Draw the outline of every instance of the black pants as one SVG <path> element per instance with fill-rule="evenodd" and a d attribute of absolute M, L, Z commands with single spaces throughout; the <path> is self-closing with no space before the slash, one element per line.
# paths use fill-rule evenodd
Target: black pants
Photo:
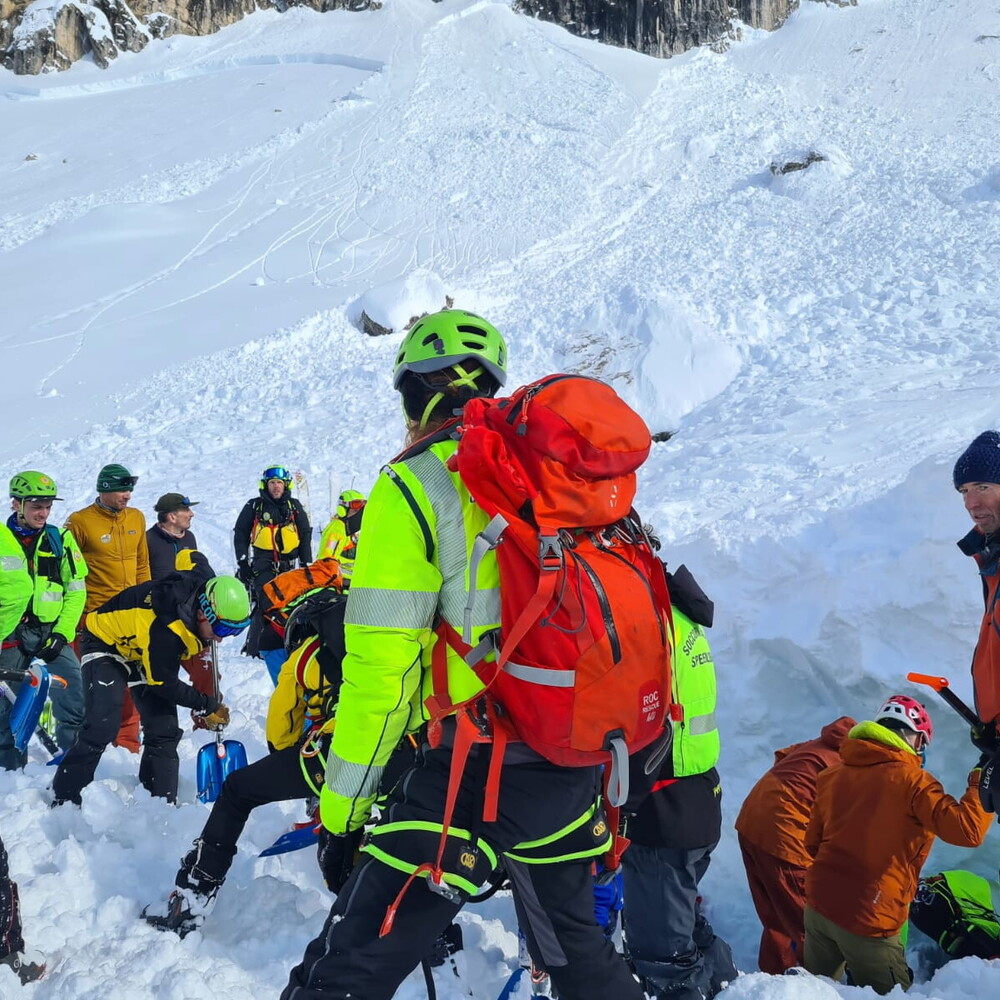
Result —
<path fill-rule="evenodd" d="M 23 952 L 25 947 L 22 934 L 17 884 L 10 879 L 7 854 L 1 838 L 0 840 L 0 960 L 12 954 Z"/>
<path fill-rule="evenodd" d="M 251 587 L 253 600 L 251 618 L 242 652 L 246 655 L 259 658 L 262 651 L 282 648 L 283 640 L 268 622 L 264 619 L 263 614 L 270 604 L 263 592 L 263 587 L 278 575 L 291 569 L 293 565 L 291 560 L 276 564 L 268 558 L 262 559 L 254 558 L 251 564 L 253 573 Z"/>
<path fill-rule="evenodd" d="M 299 747 L 295 746 L 275 752 L 228 775 L 199 838 L 213 850 L 203 853 L 199 866 L 208 876 L 219 883 L 223 881 L 236 854 L 237 844 L 252 810 L 267 803 L 306 798 L 313 793 L 302 772 Z M 319 778 L 321 783 L 323 775 L 316 758 L 312 758 L 313 769 L 320 769 Z"/>
<path fill-rule="evenodd" d="M 406 881 L 406 875 L 366 855 L 341 892 L 319 936 L 308 945 L 303 961 L 292 970 L 281 1000 L 345 1000 L 352 997 L 367 1000 L 388 1000 L 460 909 L 464 899 L 456 903 L 430 891 L 422 879 L 415 880 L 402 898 L 391 933 L 378 937 L 386 911 Z M 593 920 L 592 869 L 588 860 L 540 865 L 512 865 L 514 886 L 529 921 L 528 930 L 550 964 L 550 975 L 565 1000 L 642 1000 L 642 991 Z M 476 831 L 499 854 L 517 844 L 550 836 L 581 816 L 592 805 L 597 781 L 594 768 L 564 769 L 543 762 L 504 767 L 500 784 L 498 821 L 481 824 L 483 769 L 471 763 L 462 782 L 452 826 Z M 430 751 L 402 780 L 383 819 L 387 823 L 442 820 L 451 757 L 447 750 Z M 413 863 L 434 860 L 438 834 L 404 831 L 375 838 L 381 847 Z"/>
<path fill-rule="evenodd" d="M 80 803 L 80 792 L 92 781 L 101 757 L 118 732 L 127 683 L 126 667 L 116 657 L 102 655 L 85 661 L 82 666 L 85 705 L 84 720 L 75 743 L 65 754 L 52 782 L 56 800 Z M 148 684 L 131 687 L 132 698 L 140 714 L 143 733 L 142 754 L 139 769 L 140 782 L 152 795 L 176 801 L 179 764 L 177 749 L 183 731 L 178 727 L 177 706 L 161 697 Z"/>

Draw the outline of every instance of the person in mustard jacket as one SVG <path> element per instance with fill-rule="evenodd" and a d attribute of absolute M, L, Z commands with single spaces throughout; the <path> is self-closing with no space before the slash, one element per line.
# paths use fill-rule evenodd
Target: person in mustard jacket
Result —
<path fill-rule="evenodd" d="M 806 875 L 806 894 L 804 967 L 811 973 L 839 979 L 846 968 L 854 985 L 871 987 L 881 995 L 900 985 L 907 990 L 912 981 L 900 935 L 917 889 L 919 874 L 936 836 L 956 846 L 979 847 L 994 818 L 981 807 L 978 790 L 980 769 L 970 772 L 967 788 L 960 802 L 947 795 L 939 781 L 922 768 L 922 752 L 930 744 L 933 732 L 929 715 L 919 701 L 904 695 L 894 695 L 880 708 L 873 721 L 854 726 L 841 748 L 842 765 L 826 770 L 818 779 L 817 796 L 804 843 L 814 860 Z"/>
<path fill-rule="evenodd" d="M 227 725 L 230 713 L 219 695 L 201 693 L 179 679 L 180 662 L 197 654 L 210 643 L 241 633 L 249 624 L 249 600 L 243 587 L 234 577 L 215 575 L 204 556 L 195 550 L 184 550 L 177 557 L 177 572 L 159 580 L 127 588 L 86 617 L 81 640 L 85 681 L 86 712 L 77 740 L 61 761 L 52 786 L 56 803 L 70 801 L 79 804 L 82 789 L 92 781 L 102 755 L 116 733 L 126 686 L 132 687 L 145 735 L 139 770 L 139 780 L 152 795 L 176 801 L 179 763 L 177 749 L 182 733 L 178 725 L 177 706 L 192 709 L 202 717 L 207 729 Z"/>
<path fill-rule="evenodd" d="M 840 762 L 839 748 L 857 722 L 844 715 L 823 728 L 818 738 L 776 750 L 774 765 L 753 787 L 744 802 L 735 824 L 752 899 L 763 928 L 759 944 L 758 965 L 760 970 L 775 976 L 802 963 L 804 935 L 805 875 L 813 860 L 805 848 L 805 835 L 815 799 L 819 773 Z"/>
<path fill-rule="evenodd" d="M 148 582 L 151 578 L 145 520 L 141 511 L 128 506 L 138 479 L 120 464 L 113 463 L 104 466 L 98 474 L 96 483 L 97 497 L 92 505 L 70 514 L 64 525 L 76 539 L 88 567 L 87 594 L 84 613 L 92 612 L 128 587 Z M 140 747 L 140 721 L 130 694 L 126 691 L 122 709 L 122 718 L 114 744 L 138 754 Z"/>
<path fill-rule="evenodd" d="M 558 767 L 519 743 L 508 747 L 499 776 L 496 820 L 483 818 L 485 776 L 491 753 L 487 744 L 474 745 L 457 787 L 454 811 L 443 852 L 441 881 L 432 888 L 416 871 L 440 852 L 456 725 L 454 713 L 442 720 L 442 739 L 438 747 L 423 746 L 419 763 L 403 776 L 364 845 L 361 859 L 340 892 L 325 924 L 290 975 L 282 1000 L 389 1000 L 469 898 L 489 879 L 503 854 L 505 867 L 530 919 L 525 930 L 561 995 L 576 1000 L 642 1000 L 643 992 L 593 919 L 592 859 L 608 850 L 611 835 L 597 812 L 598 768 Z M 492 396 L 506 380 L 506 345 L 500 333 L 482 317 L 458 309 L 421 317 L 404 338 L 395 364 L 394 385 L 401 393 L 410 441 L 424 440 L 384 470 L 370 493 L 347 605 L 343 681 L 320 806 L 322 823 L 331 836 L 326 861 L 331 869 L 353 854 L 377 797 L 383 773 L 398 743 L 429 721 L 425 702 L 433 687 L 431 663 L 438 638 L 433 626 L 439 616 L 461 631 L 466 607 L 474 540 L 490 521 L 448 462 L 458 446 L 448 433 L 433 434 L 474 396 Z M 499 568 L 492 550 L 478 562 L 473 645 L 500 625 Z M 475 698 L 484 685 L 456 651 L 441 650 L 450 700 L 456 705 Z M 390 907 L 395 917 L 389 930 L 384 923 Z"/>

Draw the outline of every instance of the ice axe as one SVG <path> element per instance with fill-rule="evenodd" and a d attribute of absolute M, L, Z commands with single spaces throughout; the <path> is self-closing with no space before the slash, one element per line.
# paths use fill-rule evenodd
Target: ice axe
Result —
<path fill-rule="evenodd" d="M 244 745 L 238 741 L 223 738 L 224 726 L 217 726 L 215 732 L 215 739 L 213 743 L 206 744 L 200 748 L 196 761 L 198 799 L 204 803 L 212 803 L 218 798 L 225 780 L 228 775 L 247 764 L 247 757 Z M 216 644 L 213 640 L 210 644 L 214 696 L 218 699 L 220 691 L 218 663 Z"/>
<path fill-rule="evenodd" d="M 971 727 L 973 744 L 985 754 L 980 762 L 981 772 L 979 787 L 980 802 L 987 811 L 995 813 L 1000 802 L 994 800 L 992 787 L 995 770 L 1000 762 L 1000 757 L 997 753 L 997 741 L 994 727 L 983 722 L 973 710 L 950 689 L 947 678 L 915 673 L 909 673 L 906 678 L 914 683 L 925 684 L 935 689 L 941 696 Z M 991 748 L 990 734 L 992 730 L 993 735 Z"/>
<path fill-rule="evenodd" d="M 973 709 L 954 693 L 950 687 L 948 679 L 943 677 L 911 672 L 907 676 L 907 680 L 933 688 L 951 708 L 957 712 L 972 728 L 974 732 L 974 737 L 985 733 L 985 726 Z"/>

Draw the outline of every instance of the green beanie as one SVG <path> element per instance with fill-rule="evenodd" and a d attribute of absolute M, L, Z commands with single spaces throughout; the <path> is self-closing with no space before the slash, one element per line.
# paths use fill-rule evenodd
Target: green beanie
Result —
<path fill-rule="evenodd" d="M 108 464 L 102 468 L 97 477 L 96 489 L 98 493 L 133 491 L 138 478 L 132 475 L 127 468 L 119 464 Z"/>

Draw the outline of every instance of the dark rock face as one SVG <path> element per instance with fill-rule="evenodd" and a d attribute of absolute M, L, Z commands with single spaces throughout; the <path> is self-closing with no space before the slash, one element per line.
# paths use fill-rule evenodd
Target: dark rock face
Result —
<path fill-rule="evenodd" d="M 732 6 L 740 20 L 745 24 L 754 28 L 762 28 L 766 30 L 773 30 L 781 26 L 792 12 L 799 6 L 799 0 L 732 0 Z"/>
<path fill-rule="evenodd" d="M 256 10 L 271 7 L 281 10 L 297 5 L 309 6 L 320 11 L 344 8 L 357 11 L 382 6 L 377 0 L 199 0 L 75 0 L 42 9 L 36 8 L 29 0 L 0 0 L 0 60 L 5 67 L 20 75 L 67 69 L 71 64 L 89 53 L 103 69 L 122 51 L 140 52 L 151 39 L 177 34 L 198 35 L 210 34 Z"/>
<path fill-rule="evenodd" d="M 517 0 L 516 9 L 530 15 L 559 24 L 576 34 L 605 43 L 633 49 L 659 57 L 669 57 L 699 45 L 725 47 L 733 36 L 729 0 L 620 0 L 614 3 L 607 0 Z M 760 3 L 768 0 L 747 0 Z"/>

